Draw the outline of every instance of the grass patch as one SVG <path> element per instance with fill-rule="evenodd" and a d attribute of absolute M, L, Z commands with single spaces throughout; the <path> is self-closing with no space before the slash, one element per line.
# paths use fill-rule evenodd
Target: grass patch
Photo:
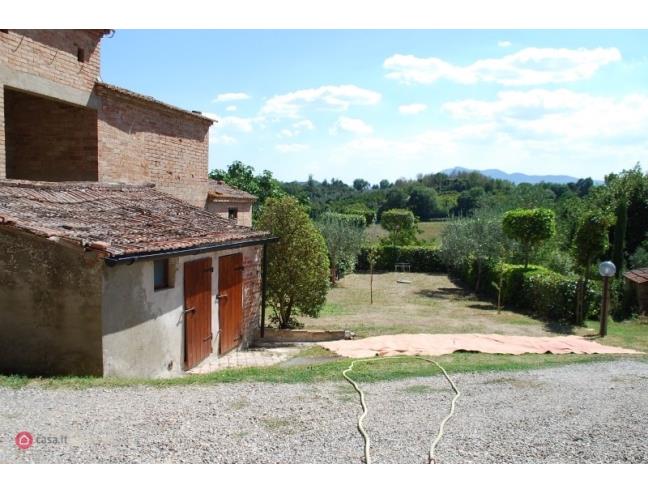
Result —
<path fill-rule="evenodd" d="M 638 322 L 633 320 L 621 322 L 609 322 L 607 336 L 601 339 L 596 338 L 597 342 L 607 345 L 634 349 L 643 352 L 648 353 L 648 324 Z M 588 334 L 598 334 L 599 328 L 599 323 L 594 321 L 587 321 L 587 327 L 591 329 L 587 331 L 581 329 L 576 332 L 582 336 Z"/>
<path fill-rule="evenodd" d="M 223 370 L 210 374 L 192 375 L 176 378 L 155 380 L 118 378 L 74 377 L 33 378 L 9 376 L 0 376 L 0 386 L 14 388 L 35 387 L 57 389 L 115 388 L 138 385 L 162 388 L 180 386 L 240 382 L 292 383 L 308 383 L 324 381 L 342 381 L 341 372 L 349 366 L 349 359 L 340 359 L 331 362 L 293 367 L 255 367 Z M 512 355 L 499 355 L 475 353 L 456 353 L 435 358 L 449 373 L 527 370 L 550 367 L 566 364 L 627 359 L 633 359 L 648 362 L 648 356 L 579 355 L 574 354 L 562 355 L 540 354 Z M 360 382 L 371 382 L 395 380 L 436 375 L 441 374 L 436 366 L 412 357 L 391 360 L 382 358 L 370 363 L 356 363 L 354 370 L 354 379 Z"/>
<path fill-rule="evenodd" d="M 322 308 L 320 312 L 320 316 L 333 316 L 346 314 L 346 310 L 345 307 L 339 304 L 331 302 L 327 302 Z"/>

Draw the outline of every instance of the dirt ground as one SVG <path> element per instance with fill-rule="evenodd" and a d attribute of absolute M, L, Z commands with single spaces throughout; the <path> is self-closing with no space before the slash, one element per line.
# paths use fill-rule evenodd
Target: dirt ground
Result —
<path fill-rule="evenodd" d="M 525 315 L 505 310 L 498 314 L 494 305 L 480 300 L 451 281 L 449 276 L 418 273 L 384 273 L 373 275 L 373 306 L 370 302 L 370 274 L 352 274 L 341 280 L 336 287 L 330 290 L 326 303 L 319 318 L 300 318 L 307 329 L 348 329 L 363 337 L 386 334 L 407 333 L 492 333 L 510 335 L 543 336 L 570 333 L 570 327 L 540 321 Z"/>

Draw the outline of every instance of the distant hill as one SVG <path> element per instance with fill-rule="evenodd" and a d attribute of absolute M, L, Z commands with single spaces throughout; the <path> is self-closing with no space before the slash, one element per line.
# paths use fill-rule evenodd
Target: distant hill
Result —
<path fill-rule="evenodd" d="M 516 184 L 523 183 L 527 183 L 534 184 L 542 182 L 562 184 L 577 182 L 579 178 L 565 175 L 529 175 L 522 173 L 507 173 L 497 169 L 478 170 L 461 167 L 455 167 L 441 171 L 441 172 L 449 175 L 463 172 L 469 172 L 476 171 L 491 178 L 505 180 L 512 182 Z M 599 184 L 602 182 L 594 180 L 594 183 Z"/>

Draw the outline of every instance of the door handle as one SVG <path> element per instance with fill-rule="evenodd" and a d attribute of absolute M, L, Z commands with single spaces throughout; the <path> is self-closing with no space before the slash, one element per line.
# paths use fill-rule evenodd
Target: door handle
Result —
<path fill-rule="evenodd" d="M 215 297 L 219 300 L 225 298 L 226 298 L 229 296 L 225 294 L 220 294 Z"/>
<path fill-rule="evenodd" d="M 191 307 L 191 308 L 186 309 L 182 312 L 185 314 L 188 314 L 190 312 L 195 312 L 195 307 Z"/>
<path fill-rule="evenodd" d="M 205 342 L 212 339 L 212 335 L 207 336 L 209 337 L 203 338 L 203 342 Z"/>

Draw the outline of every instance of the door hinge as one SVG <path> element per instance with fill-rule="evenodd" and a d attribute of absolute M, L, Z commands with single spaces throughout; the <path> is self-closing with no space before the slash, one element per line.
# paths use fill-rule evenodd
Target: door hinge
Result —
<path fill-rule="evenodd" d="M 214 267 L 210 267 L 208 268 L 207 268 L 203 271 L 206 272 L 212 272 L 214 271 Z"/>
<path fill-rule="evenodd" d="M 243 271 L 245 267 L 244 266 L 240 266 L 238 267 L 237 267 L 233 270 L 238 271 Z"/>

